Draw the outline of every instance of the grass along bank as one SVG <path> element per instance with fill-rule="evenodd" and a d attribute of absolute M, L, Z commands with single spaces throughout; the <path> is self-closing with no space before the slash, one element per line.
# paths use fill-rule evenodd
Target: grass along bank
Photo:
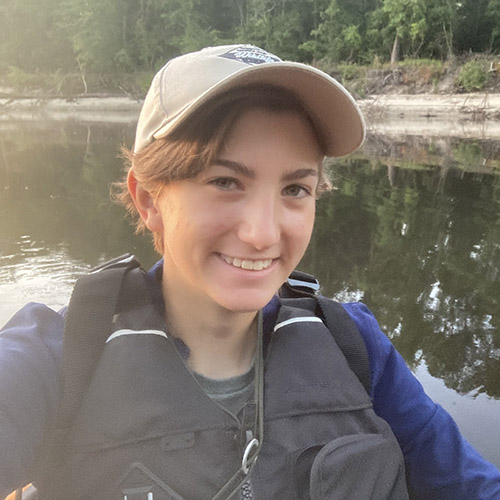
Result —
<path fill-rule="evenodd" d="M 344 64 L 333 66 L 329 66 L 326 60 L 318 63 L 318 67 L 335 77 L 359 99 L 370 95 L 393 94 L 456 94 L 477 92 L 500 93 L 500 56 L 471 55 L 467 57 L 455 58 L 446 61 L 423 59 L 408 59 L 394 65 L 388 63 L 382 64 L 376 61 L 370 66 L 351 64 Z"/>
<path fill-rule="evenodd" d="M 314 65 L 336 78 L 353 93 L 356 98 L 361 99 L 370 95 L 393 94 L 449 94 L 479 92 L 500 93 L 500 56 L 488 55 L 471 55 L 466 57 L 455 57 L 446 61 L 423 59 L 407 59 L 397 64 L 381 63 L 375 59 L 372 65 L 342 64 L 332 64 L 327 60 L 317 61 Z M 27 73 L 12 66 L 0 79 L 0 97 L 13 99 L 30 97 L 35 98 L 59 97 L 69 99 L 85 96 L 126 96 L 132 99 L 143 99 L 155 71 L 140 71 L 132 73 L 97 74 L 75 73 Z"/>

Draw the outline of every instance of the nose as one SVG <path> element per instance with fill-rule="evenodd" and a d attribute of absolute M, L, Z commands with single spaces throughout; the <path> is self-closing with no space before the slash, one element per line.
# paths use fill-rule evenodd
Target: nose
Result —
<path fill-rule="evenodd" d="M 238 236 L 240 240 L 250 245 L 257 250 L 263 250 L 272 246 L 278 242 L 280 238 L 280 213 L 279 206 L 272 196 L 259 196 L 245 204 L 238 228 Z"/>

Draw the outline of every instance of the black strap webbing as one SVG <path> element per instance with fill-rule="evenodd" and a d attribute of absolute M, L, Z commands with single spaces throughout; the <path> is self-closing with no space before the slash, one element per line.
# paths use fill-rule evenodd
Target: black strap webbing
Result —
<path fill-rule="evenodd" d="M 72 293 L 66 318 L 64 343 L 63 348 L 63 384 L 62 401 L 59 409 L 57 427 L 63 429 L 71 426 L 74 417 L 80 407 L 106 341 L 112 330 L 112 321 L 117 308 L 122 284 L 126 273 L 138 266 L 137 261 L 131 256 L 126 255 L 106 264 L 103 269 L 97 268 L 90 273 L 79 278 Z"/>
<path fill-rule="evenodd" d="M 356 375 L 369 395 L 371 390 L 371 377 L 369 357 L 365 343 L 356 325 L 344 308 L 337 302 L 316 294 L 319 287 L 317 280 L 311 275 L 302 272 L 294 271 L 287 282 L 280 288 L 280 295 L 284 300 L 293 299 L 291 304 L 311 311 L 322 319 L 338 345 L 352 370 Z"/>
<path fill-rule="evenodd" d="M 350 317 L 341 304 L 325 297 L 317 295 L 316 299 L 321 312 L 321 316 L 347 361 L 351 369 L 356 375 L 362 384 L 368 394 L 370 394 L 371 386 L 371 378 L 369 358 L 366 345 L 359 331 L 354 322 Z"/>
<path fill-rule="evenodd" d="M 122 284 L 127 273 L 133 270 L 140 273 L 139 264 L 133 256 L 127 254 L 107 263 L 101 267 L 93 270 L 87 275 L 81 276 L 77 281 L 71 297 L 66 318 L 62 359 L 62 388 L 61 399 L 54 426 L 47 436 L 45 451 L 38 462 L 36 477 L 42 479 L 52 472 L 63 457 L 68 433 L 82 403 L 107 339 L 112 332 L 112 321 L 118 305 Z"/>

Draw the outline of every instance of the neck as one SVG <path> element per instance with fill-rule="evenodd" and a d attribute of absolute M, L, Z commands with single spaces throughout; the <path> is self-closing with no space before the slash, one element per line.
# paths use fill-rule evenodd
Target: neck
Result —
<path fill-rule="evenodd" d="M 207 377 L 218 379 L 228 378 L 239 375 L 248 371 L 254 359 L 257 331 L 257 312 L 248 313 L 234 312 L 205 300 L 194 301 L 192 296 L 188 297 L 179 290 L 171 290 L 168 286 L 168 281 L 164 278 L 162 286 L 165 305 L 166 319 L 170 334 L 180 339 L 189 347 L 190 353 L 188 365 L 192 370 Z"/>

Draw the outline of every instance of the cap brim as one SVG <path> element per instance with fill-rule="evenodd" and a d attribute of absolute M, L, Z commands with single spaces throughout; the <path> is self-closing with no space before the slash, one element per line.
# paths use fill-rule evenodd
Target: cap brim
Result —
<path fill-rule="evenodd" d="M 365 136 L 365 128 L 363 116 L 358 106 L 352 97 L 337 81 L 321 71 L 301 63 L 285 62 L 277 62 L 270 64 L 263 64 L 247 67 L 225 78 L 207 90 L 181 110 L 176 116 L 170 116 L 167 123 L 159 127 L 153 134 L 154 139 L 165 137 L 179 126 L 187 117 L 191 115 L 205 103 L 213 98 L 234 88 L 254 84 L 269 84 L 287 89 L 295 94 L 301 101 L 309 113 L 319 135 L 326 156 L 339 157 L 353 152 L 363 143 Z"/>

